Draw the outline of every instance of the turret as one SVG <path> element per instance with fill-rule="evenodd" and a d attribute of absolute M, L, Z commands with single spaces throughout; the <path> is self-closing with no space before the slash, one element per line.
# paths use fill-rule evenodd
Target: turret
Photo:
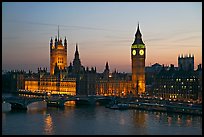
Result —
<path fill-rule="evenodd" d="M 73 67 L 75 72 L 73 73 L 79 73 L 81 69 L 81 62 L 79 58 L 78 45 L 76 42 L 76 46 L 75 57 L 73 61 Z"/>
<path fill-rule="evenodd" d="M 65 49 L 67 49 L 67 41 L 66 36 L 64 42 Z"/>
<path fill-rule="evenodd" d="M 50 42 L 50 47 L 52 47 L 53 43 L 53 41 L 52 36 Z"/>
<path fill-rule="evenodd" d="M 51 36 L 50 45 L 50 52 L 52 52 L 53 40 Z"/>
<path fill-rule="evenodd" d="M 56 48 L 58 44 L 57 37 L 55 37 L 55 48 Z"/>

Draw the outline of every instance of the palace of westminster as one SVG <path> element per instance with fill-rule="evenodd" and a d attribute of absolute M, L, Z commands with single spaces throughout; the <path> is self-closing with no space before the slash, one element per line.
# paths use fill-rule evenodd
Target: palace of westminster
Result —
<path fill-rule="evenodd" d="M 130 50 L 131 54 L 131 59 L 132 73 L 121 73 L 117 71 L 111 72 L 110 71 L 108 62 L 106 62 L 104 71 L 101 73 L 97 73 L 96 67 L 86 68 L 81 64 L 79 53 L 79 47 L 76 43 L 76 48 L 73 62 L 67 65 L 67 49 L 68 43 L 66 37 L 63 42 L 59 37 L 59 27 L 58 30 L 58 36 L 54 39 L 51 38 L 49 46 L 50 50 L 50 73 L 47 72 L 47 68 L 38 68 L 38 73 L 32 73 L 30 70 L 27 74 L 23 71 L 13 71 L 2 74 L 3 86 L 3 91 L 7 89 L 10 90 L 16 90 L 21 89 L 28 90 L 32 92 L 40 92 L 38 91 L 49 92 L 52 94 L 83 95 L 93 95 L 116 96 L 134 96 L 145 95 L 182 100 L 189 99 L 197 100 L 198 99 L 202 100 L 202 69 L 200 63 L 195 71 L 194 68 L 194 55 L 179 55 L 178 60 L 178 67 L 174 67 L 174 65 L 166 66 L 156 63 L 151 66 L 145 67 L 146 47 L 142 39 L 142 35 L 139 28 L 139 23 L 138 25 L 134 41 L 131 46 Z"/>

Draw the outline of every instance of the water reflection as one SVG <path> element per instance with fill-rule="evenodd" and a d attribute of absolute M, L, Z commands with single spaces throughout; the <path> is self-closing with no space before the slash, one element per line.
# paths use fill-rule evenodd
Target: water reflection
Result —
<path fill-rule="evenodd" d="M 53 123 L 52 118 L 50 114 L 46 114 L 45 116 L 44 123 L 44 134 L 47 135 L 53 135 L 54 134 Z"/>
<path fill-rule="evenodd" d="M 182 117 L 183 116 L 179 115 L 177 117 L 177 123 L 180 127 L 182 123 Z"/>
<path fill-rule="evenodd" d="M 188 116 L 187 115 L 186 122 L 186 126 L 191 126 L 192 124 L 192 117 Z"/>
<path fill-rule="evenodd" d="M 65 106 L 70 107 L 75 107 L 76 103 L 75 101 L 68 101 L 64 103 Z"/>
<path fill-rule="evenodd" d="M 39 112 L 45 114 L 46 112 L 47 106 L 46 105 L 48 104 L 44 101 L 40 101 L 38 102 L 34 102 L 28 105 L 27 108 L 27 112 L 30 114 L 35 114 Z"/>
<path fill-rule="evenodd" d="M 176 122 L 174 123 L 173 124 L 179 126 L 183 126 L 181 127 L 185 126 L 189 127 L 193 125 L 192 124 L 193 119 L 191 118 L 194 116 L 188 115 L 184 115 L 177 114 L 173 115 L 167 115 L 167 118 L 168 126 L 172 126 L 172 122 L 172 121 Z M 199 118 L 198 116 L 197 118 Z"/>
<path fill-rule="evenodd" d="M 145 119 L 145 111 L 135 110 L 133 112 L 133 120 L 135 124 L 139 127 L 145 127 L 146 126 L 145 123 L 146 122 Z"/>
<path fill-rule="evenodd" d="M 122 125 L 127 125 L 127 121 L 125 120 L 127 120 L 126 117 L 127 117 L 126 113 L 121 113 L 121 115 L 119 115 L 119 124 Z"/>
<path fill-rule="evenodd" d="M 172 117 L 170 116 L 167 117 L 168 122 L 168 126 L 171 126 L 172 122 Z"/>

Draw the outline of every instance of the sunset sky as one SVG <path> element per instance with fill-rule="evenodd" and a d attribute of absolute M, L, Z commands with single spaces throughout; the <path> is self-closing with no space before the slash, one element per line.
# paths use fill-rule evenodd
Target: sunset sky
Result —
<path fill-rule="evenodd" d="M 66 36 L 68 40 L 68 64 L 73 61 L 76 43 L 78 43 L 79 53 L 82 65 L 86 67 L 96 67 L 98 72 L 102 72 L 105 68 L 105 64 L 108 60 L 111 73 L 116 69 L 120 72 L 131 72 L 131 60 L 130 51 L 136 31 L 138 23 L 139 22 L 143 40 L 146 46 L 146 67 L 155 63 L 167 65 L 173 64 L 178 67 L 177 57 L 181 54 L 194 54 L 195 69 L 197 69 L 197 65 L 202 63 L 202 2 L 143 2 L 68 2 L 16 2 L 2 2 L 2 70 L 11 70 L 15 69 L 28 71 L 29 70 L 36 72 L 38 67 L 47 67 L 48 72 L 50 68 L 49 61 L 49 44 L 50 38 L 57 36 L 58 24 L 60 29 L 60 36 L 62 39 Z"/>

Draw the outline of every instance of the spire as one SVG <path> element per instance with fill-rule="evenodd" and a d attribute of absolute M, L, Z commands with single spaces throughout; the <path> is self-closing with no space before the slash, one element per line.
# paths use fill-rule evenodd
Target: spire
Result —
<path fill-rule="evenodd" d="M 56 48 L 58 44 L 57 40 L 57 36 L 55 36 L 55 46 Z"/>
<path fill-rule="evenodd" d="M 83 69 L 81 65 L 81 62 L 79 58 L 78 46 L 77 42 L 76 45 L 75 57 L 73 61 L 74 73 L 76 74 L 80 72 L 81 70 L 82 69 Z"/>
<path fill-rule="evenodd" d="M 79 59 L 79 58 L 78 45 L 76 42 L 76 48 L 75 55 L 75 59 Z"/>
<path fill-rule="evenodd" d="M 107 60 L 105 70 L 108 70 L 109 72 L 109 67 L 108 62 Z"/>
<path fill-rule="evenodd" d="M 139 23 L 138 21 L 137 31 L 135 35 L 135 39 L 132 45 L 141 44 L 145 45 L 142 40 L 142 35 L 139 28 Z"/>
<path fill-rule="evenodd" d="M 136 31 L 135 37 L 140 38 L 141 38 L 142 35 L 139 28 L 139 23 L 138 21 L 137 33 Z"/>
<path fill-rule="evenodd" d="M 139 29 L 139 20 L 138 23 L 137 32 Z"/>
<path fill-rule="evenodd" d="M 59 40 L 59 24 L 58 26 L 58 42 Z"/>
<path fill-rule="evenodd" d="M 67 46 L 67 40 L 65 35 L 64 43 L 65 49 Z"/>
<path fill-rule="evenodd" d="M 78 52 L 78 44 L 76 42 L 76 52 Z"/>
<path fill-rule="evenodd" d="M 109 66 L 107 61 L 106 64 L 106 65 L 105 69 L 108 70 L 109 70 Z"/>

